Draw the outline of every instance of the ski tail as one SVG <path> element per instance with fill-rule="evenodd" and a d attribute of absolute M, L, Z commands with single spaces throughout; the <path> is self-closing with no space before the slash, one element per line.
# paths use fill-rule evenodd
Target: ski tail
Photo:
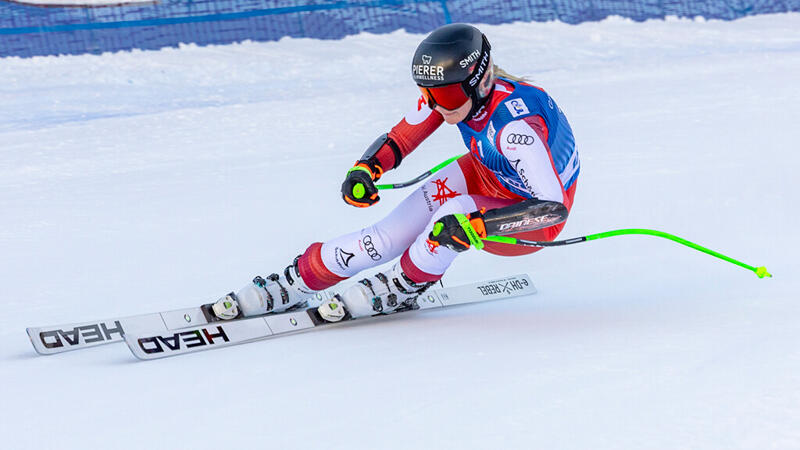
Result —
<path fill-rule="evenodd" d="M 124 335 L 131 328 L 156 327 L 160 326 L 172 329 L 182 328 L 210 322 L 201 307 L 188 308 L 131 316 L 127 316 L 95 321 L 26 328 L 27 333 L 36 352 L 42 355 L 50 355 L 124 341 Z"/>
<path fill-rule="evenodd" d="M 122 323 L 125 319 L 118 318 L 106 320 L 41 327 L 28 327 L 26 331 L 36 352 L 42 355 L 48 355 L 124 341 L 124 328 Z"/>

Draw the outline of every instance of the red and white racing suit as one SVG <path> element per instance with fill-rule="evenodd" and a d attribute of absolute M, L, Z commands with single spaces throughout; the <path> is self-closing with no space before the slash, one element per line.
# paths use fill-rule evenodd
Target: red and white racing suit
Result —
<path fill-rule="evenodd" d="M 438 172 L 413 192 L 382 220 L 359 230 L 324 242 L 311 243 L 298 263 L 301 276 L 310 289 L 325 289 L 364 270 L 392 260 L 400 255 L 402 271 L 416 283 L 438 281 L 459 253 L 442 246 L 431 248 L 427 242 L 428 235 L 436 221 L 442 216 L 458 213 L 466 214 L 483 208 L 492 209 L 510 205 L 529 198 L 561 202 L 570 211 L 576 188 L 576 175 L 557 171 L 547 142 L 549 130 L 541 116 L 535 115 L 511 121 L 495 133 L 497 150 L 512 162 L 529 196 L 525 197 L 506 188 L 498 179 L 497 175 L 482 164 L 475 149 Z M 395 142 L 404 158 L 443 123 L 443 118 L 420 98 L 415 108 L 388 133 L 389 137 Z M 497 109 L 514 89 L 514 85 L 499 79 L 487 104 L 466 125 L 475 130 L 484 129 Z M 484 250 L 497 255 L 512 256 L 532 253 L 540 249 L 491 242 L 487 242 Z M 563 223 L 536 231 L 514 234 L 518 238 L 541 241 L 553 241 L 564 227 Z M 395 153 L 386 145 L 375 154 L 383 167 L 395 167 Z M 563 185 L 571 177 L 571 184 L 566 190 Z M 577 167 L 576 153 L 573 165 Z"/>

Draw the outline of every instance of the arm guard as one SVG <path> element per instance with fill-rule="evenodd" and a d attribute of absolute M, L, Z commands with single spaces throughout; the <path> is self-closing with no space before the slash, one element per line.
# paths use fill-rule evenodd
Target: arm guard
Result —
<path fill-rule="evenodd" d="M 385 133 L 378 137 L 366 150 L 359 161 L 362 162 L 369 162 L 380 165 L 377 155 L 382 148 L 387 147 L 393 152 L 394 158 L 394 163 L 393 167 L 383 170 L 390 170 L 398 167 L 403 157 L 399 147 L 392 138 L 388 137 L 388 133 Z"/>

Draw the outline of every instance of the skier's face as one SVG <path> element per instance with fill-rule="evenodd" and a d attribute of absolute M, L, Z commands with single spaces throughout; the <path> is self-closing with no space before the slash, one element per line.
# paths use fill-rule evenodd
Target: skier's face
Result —
<path fill-rule="evenodd" d="M 435 105 L 435 110 L 440 113 L 448 124 L 456 124 L 462 121 L 466 118 L 470 111 L 472 107 L 472 99 L 468 99 L 467 102 L 457 109 L 451 110 L 446 109 L 440 105 Z"/>

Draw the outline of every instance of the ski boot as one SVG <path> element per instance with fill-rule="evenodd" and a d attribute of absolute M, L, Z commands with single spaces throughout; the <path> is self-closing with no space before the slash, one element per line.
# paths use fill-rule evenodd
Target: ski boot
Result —
<path fill-rule="evenodd" d="M 414 309 L 418 307 L 416 301 L 417 297 L 435 283 L 433 282 L 418 284 L 409 279 L 407 275 L 403 273 L 398 262 L 393 267 L 384 273 L 378 273 L 371 277 L 363 279 L 340 294 L 335 295 L 332 299 L 325 302 L 319 306 L 317 311 L 322 318 L 330 322 L 337 322 L 343 319 L 348 315 L 355 318 L 383 313 L 387 314 L 402 309 Z"/>
<path fill-rule="evenodd" d="M 211 309 L 216 317 L 223 320 L 230 320 L 241 316 L 246 317 L 276 312 L 282 312 L 299 305 L 315 295 L 316 291 L 307 287 L 300 276 L 297 264 L 300 256 L 297 256 L 291 266 L 286 267 L 282 275 L 274 273 L 264 278 L 260 276 L 255 277 L 251 283 L 244 287 L 235 294 L 229 293 L 211 305 Z"/>

